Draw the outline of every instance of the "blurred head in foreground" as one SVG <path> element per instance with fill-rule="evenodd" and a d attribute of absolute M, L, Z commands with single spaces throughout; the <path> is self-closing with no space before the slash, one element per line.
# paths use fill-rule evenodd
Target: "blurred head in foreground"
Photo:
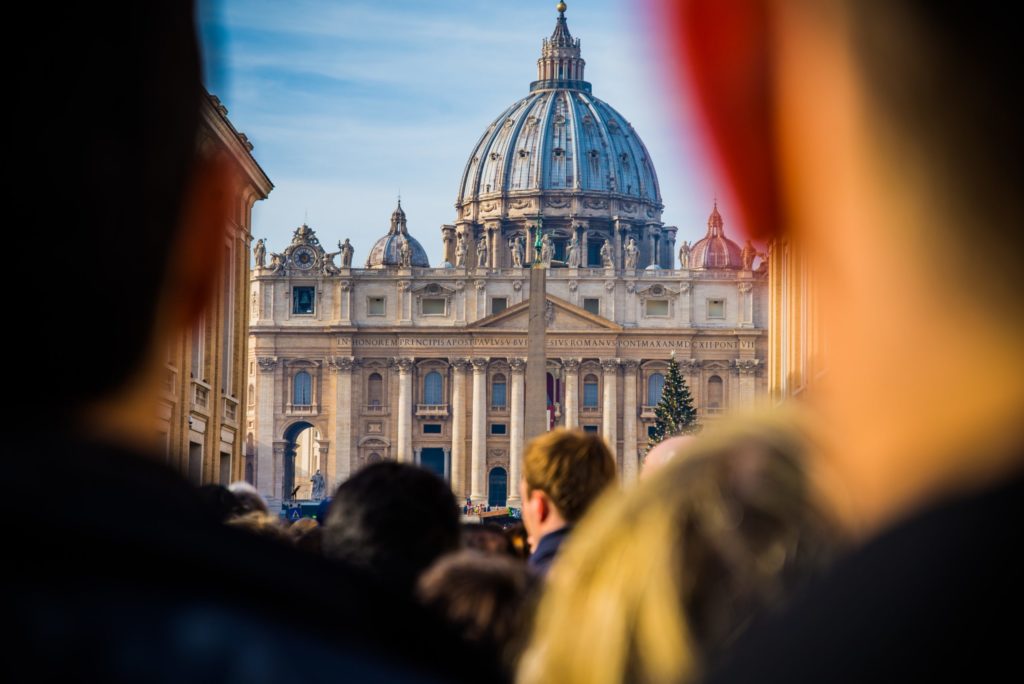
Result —
<path fill-rule="evenodd" d="M 681 435 L 668 438 L 654 446 L 645 456 L 640 476 L 645 479 L 659 470 L 670 461 L 679 458 L 693 446 L 698 437 L 690 435 Z"/>
<path fill-rule="evenodd" d="M 920 0 L 658 0 L 665 14 L 657 25 L 670 33 L 675 60 L 688 68 L 691 99 L 703 113 L 706 133 L 736 194 L 748 232 L 756 238 L 775 241 L 771 270 L 786 253 L 806 262 L 815 290 L 805 288 L 788 324 L 803 325 L 814 311 L 824 322 L 807 340 L 824 354 L 825 375 L 808 399 L 821 411 L 834 439 L 829 450 L 842 470 L 859 519 L 871 529 L 939 496 L 980 487 L 1021 466 L 1024 443 L 1018 420 L 1024 413 L 1024 355 L 1020 354 L 1024 307 L 1018 275 L 1024 246 L 1024 138 L 1019 131 L 1024 112 L 1019 33 L 1003 2 L 933 3 Z M 819 299 L 813 311 L 803 306 L 812 294 Z"/>
<path fill-rule="evenodd" d="M 423 574 L 418 583 L 417 594 L 420 601 L 446 621 L 453 625 L 466 640 L 479 645 L 500 659 L 502 665 L 511 675 L 521 652 L 533 613 L 535 580 L 522 562 L 507 555 L 500 555 L 473 550 L 465 550 L 444 557 Z"/>
<path fill-rule="evenodd" d="M 750 423 L 717 435 L 705 434 L 685 459 L 671 462 L 627 493 L 612 492 L 598 502 L 570 538 L 558 563 L 549 576 L 532 636 L 519 673 L 521 682 L 559 681 L 588 683 L 688 681 L 738 636 L 759 615 L 784 601 L 801 581 L 818 572 L 832 555 L 836 543 L 830 526 L 811 498 L 803 464 L 805 447 L 801 438 L 773 423 Z"/>
<path fill-rule="evenodd" d="M 580 519 L 591 504 L 615 479 L 616 466 L 611 453 L 601 437 L 578 430 L 556 429 L 536 437 L 527 445 L 523 461 L 523 478 L 520 484 L 520 493 L 522 500 L 522 518 L 534 556 L 530 556 L 532 566 L 539 562 L 538 571 L 546 571 L 566 530 Z M 549 536 L 549 542 L 541 549 L 542 541 Z M 559 544 L 550 544 L 551 539 L 557 539 Z"/>
<path fill-rule="evenodd" d="M 322 554 L 367 569 L 383 582 L 401 590 L 411 590 L 418 576 L 439 557 L 458 548 L 460 536 L 459 518 L 453 494 L 447 484 L 431 472 L 419 467 L 391 462 L 368 465 L 339 486 L 329 508 L 321 539 Z"/>

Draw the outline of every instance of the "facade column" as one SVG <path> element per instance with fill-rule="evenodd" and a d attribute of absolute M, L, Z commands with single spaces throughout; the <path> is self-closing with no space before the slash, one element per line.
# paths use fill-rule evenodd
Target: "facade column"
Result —
<path fill-rule="evenodd" d="M 466 417 L 465 386 L 465 378 L 470 365 L 468 360 L 459 358 L 449 360 L 453 369 L 452 400 L 453 423 L 452 430 L 451 465 L 451 483 L 453 492 L 461 505 L 466 491 L 465 473 Z"/>
<path fill-rule="evenodd" d="M 639 468 L 637 448 L 637 373 L 639 362 L 635 360 L 625 360 L 622 364 L 624 369 L 623 411 L 623 483 L 628 486 L 636 482 Z"/>
<path fill-rule="evenodd" d="M 753 408 L 756 404 L 756 379 L 760 366 L 760 360 L 756 359 L 736 359 L 734 362 L 736 370 L 738 374 L 738 385 L 737 400 L 734 405 L 737 408 L 749 410 Z"/>
<path fill-rule="evenodd" d="M 564 397 L 565 395 L 565 427 L 568 429 L 576 429 L 579 425 L 579 412 L 578 389 L 579 385 L 578 374 L 580 363 L 580 359 L 568 358 L 563 358 L 562 363 L 565 374 Z"/>
<path fill-rule="evenodd" d="M 486 455 L 486 431 L 487 409 L 486 405 L 487 387 L 486 389 L 488 358 L 472 358 L 473 373 L 472 445 L 471 489 L 470 496 L 473 503 L 481 503 L 485 501 Z"/>
<path fill-rule="evenodd" d="M 329 368 L 335 374 L 335 425 L 334 448 L 329 454 L 327 466 L 324 471 L 328 494 L 333 493 L 339 484 L 347 479 L 351 473 L 353 393 L 352 388 L 352 373 L 358 364 L 354 358 L 341 356 L 330 359 Z"/>
<path fill-rule="evenodd" d="M 604 399 L 603 404 L 602 434 L 614 456 L 618 461 L 617 436 L 617 420 L 618 416 L 617 405 L 617 372 L 620 365 L 618 359 L 605 359 L 600 362 L 603 370 Z"/>
<path fill-rule="evenodd" d="M 258 371 L 257 384 L 255 445 L 256 449 L 255 485 L 262 496 L 269 500 L 274 497 L 275 464 L 274 457 L 275 423 L 276 380 L 279 363 L 277 357 L 257 357 Z M 183 450 L 187 455 L 188 445 L 187 438 Z"/>
<path fill-rule="evenodd" d="M 412 373 L 414 362 L 412 358 L 399 358 L 394 361 L 399 370 L 398 427 L 397 444 L 397 458 L 399 462 L 408 463 L 413 462 L 412 443 L 412 416 L 413 412 L 412 401 L 413 396 L 412 387 Z"/>
<path fill-rule="evenodd" d="M 524 448 L 524 392 L 525 360 L 511 357 L 508 361 L 511 368 L 511 421 L 510 432 L 510 467 L 508 485 L 508 506 L 521 507 L 521 501 L 519 495 L 519 482 L 522 470 L 522 459 Z"/>

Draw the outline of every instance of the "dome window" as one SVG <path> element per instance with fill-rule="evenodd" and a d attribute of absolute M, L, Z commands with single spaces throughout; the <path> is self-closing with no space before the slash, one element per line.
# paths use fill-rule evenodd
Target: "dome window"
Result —
<path fill-rule="evenodd" d="M 597 159 L 600 153 L 596 150 L 591 150 L 590 149 L 589 154 L 592 159 Z"/>
<path fill-rule="evenodd" d="M 553 156 L 556 157 L 562 157 L 565 153 L 564 149 L 560 148 L 555 148 L 553 151 Z"/>
<path fill-rule="evenodd" d="M 500 154 L 496 152 L 492 152 L 490 155 L 490 160 L 494 161 L 498 160 L 500 158 Z"/>
<path fill-rule="evenodd" d="M 528 156 L 528 151 L 524 149 L 520 149 L 518 152 L 519 157 L 524 158 Z"/>

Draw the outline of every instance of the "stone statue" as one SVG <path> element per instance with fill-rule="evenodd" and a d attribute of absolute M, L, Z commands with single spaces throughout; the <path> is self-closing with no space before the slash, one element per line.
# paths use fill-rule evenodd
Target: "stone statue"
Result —
<path fill-rule="evenodd" d="M 524 256 L 524 246 L 522 236 L 517 235 L 510 244 L 512 261 L 513 267 L 522 268 Z"/>
<path fill-rule="evenodd" d="M 255 263 L 257 268 L 265 268 L 265 263 L 266 251 L 264 239 L 259 239 L 254 248 L 254 255 Z"/>
<path fill-rule="evenodd" d="M 279 253 L 271 253 L 270 270 L 275 274 L 281 273 L 284 269 L 285 261 L 284 255 Z"/>
<path fill-rule="evenodd" d="M 401 245 L 399 250 L 400 266 L 404 269 L 408 269 L 412 267 L 412 250 L 408 240 L 404 240 Z"/>
<path fill-rule="evenodd" d="M 611 244 L 609 240 L 605 239 L 600 251 L 600 256 L 602 260 L 602 263 L 605 268 L 614 268 L 614 264 Z"/>
<path fill-rule="evenodd" d="M 339 273 L 339 269 L 334 265 L 333 260 L 341 251 L 336 252 L 325 252 L 322 258 L 321 269 L 322 274 L 327 275 L 335 275 Z"/>
<path fill-rule="evenodd" d="M 566 249 L 566 263 L 569 268 L 578 268 L 580 265 L 580 245 L 575 229 Z"/>
<path fill-rule="evenodd" d="M 324 477 L 319 468 L 311 478 L 312 487 L 311 500 L 318 501 L 325 499 L 325 493 L 326 483 Z"/>
<path fill-rule="evenodd" d="M 628 270 L 634 270 L 638 267 L 639 251 L 635 239 L 630 235 L 625 250 L 625 268 Z"/>
<path fill-rule="evenodd" d="M 468 248 L 466 240 L 463 234 L 459 234 L 457 239 L 456 248 L 456 260 L 455 267 L 465 267 Z"/>
<path fill-rule="evenodd" d="M 354 251 L 349 239 L 346 238 L 343 244 L 339 241 L 338 245 L 340 250 L 342 262 L 342 268 L 351 268 Z"/>
<path fill-rule="evenodd" d="M 549 234 L 544 234 L 542 239 L 541 254 L 540 252 L 541 261 L 545 267 L 550 268 L 554 250 L 554 247 Z"/>
<path fill-rule="evenodd" d="M 485 234 L 478 239 L 476 244 L 477 256 L 477 268 L 487 268 L 487 263 L 488 253 L 487 238 Z"/>
<path fill-rule="evenodd" d="M 753 262 L 758 253 L 748 238 L 741 252 L 742 270 L 752 270 Z"/>
<path fill-rule="evenodd" d="M 681 269 L 688 269 L 690 266 L 689 262 L 690 260 L 691 244 L 687 241 L 683 241 L 679 251 L 679 258 Z"/>

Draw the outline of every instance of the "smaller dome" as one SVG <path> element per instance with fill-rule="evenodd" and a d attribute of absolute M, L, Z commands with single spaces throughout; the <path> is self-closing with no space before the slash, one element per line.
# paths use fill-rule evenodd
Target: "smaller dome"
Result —
<path fill-rule="evenodd" d="M 695 243 L 692 249 L 690 259 L 690 268 L 697 269 L 734 269 L 738 270 L 742 268 L 741 248 L 734 242 L 726 237 L 724 231 L 724 222 L 718 210 L 716 201 L 713 210 L 708 219 L 708 229 L 705 237 Z"/>
<path fill-rule="evenodd" d="M 410 252 L 410 266 L 417 267 L 429 268 L 429 262 L 425 251 L 418 241 L 408 233 L 406 222 L 406 215 L 399 200 L 398 205 L 391 216 L 391 225 L 388 233 L 377 241 L 370 250 L 366 262 L 366 269 L 374 269 L 390 267 L 401 267 L 403 246 L 407 244 Z"/>

